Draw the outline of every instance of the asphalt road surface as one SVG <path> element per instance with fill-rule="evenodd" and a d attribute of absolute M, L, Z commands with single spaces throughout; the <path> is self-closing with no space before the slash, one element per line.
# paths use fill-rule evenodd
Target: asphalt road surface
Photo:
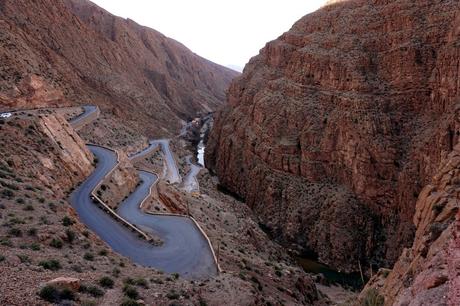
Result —
<path fill-rule="evenodd" d="M 168 273 L 178 273 L 184 277 L 192 279 L 204 279 L 217 274 L 217 269 L 209 246 L 205 238 L 189 218 L 170 216 L 157 216 L 145 214 L 140 210 L 139 205 L 149 192 L 150 186 L 156 182 L 157 177 L 153 174 L 144 171 L 139 172 L 143 183 L 119 206 L 118 213 L 124 218 L 144 231 L 156 234 L 165 243 L 161 246 L 155 246 L 144 240 L 138 238 L 136 234 L 116 221 L 91 201 L 90 194 L 93 189 L 99 182 L 117 163 L 116 153 L 98 146 L 87 146 L 99 160 L 95 170 L 71 195 L 70 200 L 82 221 L 115 251 L 129 258 L 134 262 L 144 266 L 153 267 Z"/>

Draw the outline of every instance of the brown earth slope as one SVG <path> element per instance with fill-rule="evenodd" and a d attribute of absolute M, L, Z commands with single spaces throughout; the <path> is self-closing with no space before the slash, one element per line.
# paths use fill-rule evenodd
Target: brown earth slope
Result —
<path fill-rule="evenodd" d="M 268 43 L 246 66 L 243 75 L 232 82 L 228 97 L 229 105 L 217 115 L 207 149 L 206 164 L 217 173 L 223 185 L 243 197 L 274 236 L 303 250 L 312 250 L 325 263 L 347 271 L 357 270 L 359 261 L 368 267 L 369 262 L 390 265 L 395 262 L 404 247 L 412 245 L 415 229 L 413 219 L 417 197 L 424 186 L 430 183 L 441 162 L 453 149 L 458 140 L 459 130 L 452 115 L 460 90 L 459 65 L 460 10 L 458 1 L 375 1 L 352 0 L 332 4 L 304 17 L 278 39 Z"/>
<path fill-rule="evenodd" d="M 246 206 L 218 192 L 208 176 L 201 188 L 207 195 L 197 197 L 187 194 L 180 195 L 182 207 L 188 207 L 209 236 L 219 255 L 219 262 L 224 271 L 217 276 L 202 281 L 186 279 L 175 274 L 171 275 L 149 267 L 143 267 L 116 253 L 80 221 L 77 214 L 67 200 L 69 193 L 93 171 L 94 158 L 82 140 L 61 115 L 49 110 L 19 113 L 6 120 L 0 118 L 0 217 L 0 305 L 51 305 L 44 300 L 54 299 L 57 305 L 136 305 L 134 300 L 142 299 L 141 305 L 325 305 L 325 301 L 317 291 L 311 278 L 296 266 L 280 246 L 274 243 L 258 228 Z M 130 164 L 122 157 L 122 171 L 117 171 L 104 183 L 107 188 L 102 193 L 102 198 L 111 195 L 114 200 L 127 190 L 117 184 L 131 185 L 132 169 L 123 163 Z M 59 277 L 70 277 L 80 284 L 80 289 L 73 288 L 71 293 L 66 298 L 42 293 L 44 284 Z M 179 191 L 170 185 L 171 194 L 179 195 Z"/>
<path fill-rule="evenodd" d="M 73 104 L 96 104 L 107 110 L 111 110 L 119 119 L 143 132 L 152 133 L 172 132 L 180 127 L 180 120 L 196 114 L 214 110 L 224 102 L 226 89 L 230 81 L 237 73 L 199 57 L 182 45 L 156 31 L 139 25 L 132 21 L 114 16 L 86 0 L 41 0 L 33 1 L 1 0 L 0 5 L 0 109 L 43 106 L 43 99 L 17 99 L 21 97 L 28 97 L 30 76 L 35 77 L 46 84 L 49 105 L 63 104 L 66 98 Z M 157 128 L 164 128 L 162 132 Z"/>

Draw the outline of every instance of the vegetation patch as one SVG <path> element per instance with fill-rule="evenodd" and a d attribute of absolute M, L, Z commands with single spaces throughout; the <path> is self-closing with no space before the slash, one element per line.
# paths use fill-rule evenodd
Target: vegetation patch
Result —
<path fill-rule="evenodd" d="M 64 300 L 75 300 L 75 295 L 71 290 L 67 289 L 59 289 L 53 286 L 49 285 L 47 285 L 42 288 L 38 293 L 41 298 L 46 301 L 53 303 L 58 303 Z"/>
<path fill-rule="evenodd" d="M 56 271 L 60 269 L 61 269 L 61 265 L 59 261 L 55 259 L 49 259 L 51 260 L 41 261 L 39 262 L 39 266 L 41 266 L 45 269 L 49 270 Z"/>

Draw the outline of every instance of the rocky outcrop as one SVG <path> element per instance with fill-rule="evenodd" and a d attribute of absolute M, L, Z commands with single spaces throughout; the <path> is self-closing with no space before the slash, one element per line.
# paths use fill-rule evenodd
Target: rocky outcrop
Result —
<path fill-rule="evenodd" d="M 58 146 L 60 150 L 58 151 L 63 162 L 68 165 L 68 171 L 71 172 L 81 173 L 85 176 L 89 175 L 92 169 L 93 157 L 86 147 L 85 143 L 83 141 L 74 130 L 61 115 L 55 114 L 46 116 L 42 116 L 39 121 L 40 126 L 44 134 L 45 134 Z M 43 161 L 45 167 L 47 163 L 44 161 L 50 156 L 44 155 L 38 155 L 39 159 Z M 53 162 L 49 165 L 53 170 L 56 165 Z"/>
<path fill-rule="evenodd" d="M 46 283 L 46 285 L 55 287 L 55 288 L 71 290 L 71 291 L 76 292 L 79 290 L 81 284 L 80 279 L 71 277 L 58 277 Z"/>
<path fill-rule="evenodd" d="M 57 195 L 62 195 L 80 181 L 92 172 L 93 157 L 83 141 L 69 125 L 62 115 L 51 113 L 38 115 L 37 113 L 29 115 L 16 115 L 10 119 L 0 122 L 0 127 L 2 138 L 2 149 L 0 153 L 3 161 L 13 166 L 17 174 L 33 178 L 36 183 L 50 189 Z"/>
<path fill-rule="evenodd" d="M 115 169 L 111 172 L 108 175 L 102 182 L 98 189 L 97 188 L 96 193 L 101 199 L 101 200 L 114 210 L 133 192 L 139 183 L 139 178 L 136 170 L 131 162 L 123 152 L 118 152 L 119 162 Z"/>
<path fill-rule="evenodd" d="M 418 198 L 413 221 L 416 227 L 415 238 L 411 248 L 404 249 L 391 273 L 379 274 L 370 281 L 363 293 L 361 299 L 365 299 L 367 291 L 375 289 L 385 298 L 385 305 L 460 305 L 460 296 L 458 291 L 460 279 L 460 244 L 458 238 L 460 234 L 460 206 L 459 202 L 460 186 L 460 143 L 457 143 L 451 153 L 442 161 L 442 165 L 430 184 L 424 187 Z M 460 112 L 457 111 L 457 118 L 459 119 Z"/>
<path fill-rule="evenodd" d="M 415 232 L 413 221 L 417 199 L 422 188 L 430 183 L 441 162 L 452 150 L 458 138 L 459 130 L 452 115 L 460 88 L 458 64 L 460 59 L 458 43 L 460 19 L 458 5 L 455 1 L 370 1 L 356 0 L 331 4 L 303 18 L 277 40 L 270 42 L 246 66 L 243 75 L 232 83 L 228 96 L 229 105 L 218 114 L 207 146 L 206 165 L 214 171 L 227 189 L 242 196 L 258 215 L 262 224 L 280 241 L 317 254 L 320 260 L 337 268 L 349 271 L 358 270 L 358 262 L 392 266 L 404 248 L 411 246 Z"/>
<path fill-rule="evenodd" d="M 65 99 L 62 91 L 53 88 L 42 78 L 36 75 L 28 75 L 16 85 L 13 85 L 9 92 L 0 92 L 0 108 L 11 109 L 30 109 L 63 106 L 71 105 L 69 101 Z"/>
<path fill-rule="evenodd" d="M 49 104 L 62 104 L 60 93 L 73 104 L 95 104 L 101 106 L 102 110 L 114 114 L 116 118 L 121 119 L 129 126 L 136 127 L 139 131 L 154 134 L 174 133 L 180 126 L 181 120 L 214 110 L 224 102 L 226 89 L 230 81 L 237 73 L 199 57 L 184 46 L 154 30 L 139 25 L 132 21 L 116 17 L 86 0 L 52 0 L 26 1 L 7 0 L 0 3 L 0 109 L 39 106 L 27 100 L 16 99 L 21 93 L 21 83 L 28 78 L 37 76 L 48 84 L 50 89 L 47 94 L 53 96 Z"/>

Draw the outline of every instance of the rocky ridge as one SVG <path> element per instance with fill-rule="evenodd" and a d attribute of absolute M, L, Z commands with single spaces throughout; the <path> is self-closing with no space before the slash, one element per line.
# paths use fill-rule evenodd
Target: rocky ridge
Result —
<path fill-rule="evenodd" d="M 68 0 L 8 1 L 0 3 L 0 109 L 40 107 L 61 104 L 64 97 L 71 104 L 78 105 L 91 103 L 98 105 L 119 120 L 141 132 L 161 134 L 173 133 L 180 128 L 180 122 L 197 113 L 204 113 L 214 110 L 224 102 L 226 89 L 230 81 L 237 73 L 199 57 L 182 45 L 156 31 L 139 25 L 132 21 L 114 16 L 86 0 Z M 21 88 L 23 81 L 31 78 L 39 79 L 46 84 L 48 99 L 17 99 L 25 93 Z"/>

